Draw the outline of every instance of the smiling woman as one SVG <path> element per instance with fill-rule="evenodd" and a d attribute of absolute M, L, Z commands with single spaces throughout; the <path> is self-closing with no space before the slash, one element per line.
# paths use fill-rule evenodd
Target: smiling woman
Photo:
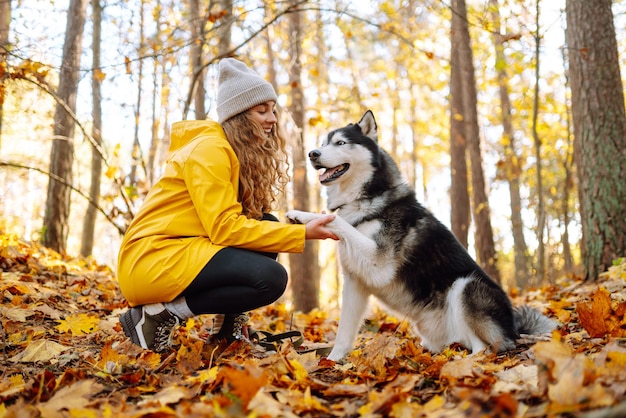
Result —
<path fill-rule="evenodd" d="M 276 94 L 272 86 L 241 61 L 228 57 L 220 62 L 217 110 L 219 123 L 210 120 L 177 122 L 172 127 L 170 151 L 164 174 L 149 192 L 142 206 L 126 232 L 120 249 L 118 276 L 121 291 L 132 307 L 120 317 L 124 332 L 136 345 L 160 351 L 170 348 L 172 331 L 176 325 L 198 314 L 219 314 L 210 339 L 220 344 L 248 338 L 245 312 L 272 303 L 282 295 L 287 285 L 287 270 L 275 260 L 279 252 L 302 253 L 306 239 L 337 238 L 324 226 L 335 217 L 330 215 L 309 226 L 280 223 L 270 212 L 276 200 L 275 190 L 282 192 L 287 182 L 285 140 L 278 132 L 275 112 Z"/>

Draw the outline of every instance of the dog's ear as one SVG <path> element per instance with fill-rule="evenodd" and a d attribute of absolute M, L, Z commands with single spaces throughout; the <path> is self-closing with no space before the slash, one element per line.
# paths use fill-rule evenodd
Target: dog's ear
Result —
<path fill-rule="evenodd" d="M 370 138 L 375 141 L 377 141 L 377 125 L 372 110 L 365 111 L 366 112 L 358 123 L 364 135 Z"/>

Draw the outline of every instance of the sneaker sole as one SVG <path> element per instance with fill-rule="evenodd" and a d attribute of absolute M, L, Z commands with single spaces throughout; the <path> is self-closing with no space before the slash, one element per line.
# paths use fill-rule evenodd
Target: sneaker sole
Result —
<path fill-rule="evenodd" d="M 125 335 L 130 338 L 133 343 L 137 345 L 142 346 L 142 348 L 147 348 L 142 345 L 138 335 L 133 324 L 132 316 L 131 314 L 131 310 L 129 310 L 122 314 L 120 318 L 120 323 Z"/>

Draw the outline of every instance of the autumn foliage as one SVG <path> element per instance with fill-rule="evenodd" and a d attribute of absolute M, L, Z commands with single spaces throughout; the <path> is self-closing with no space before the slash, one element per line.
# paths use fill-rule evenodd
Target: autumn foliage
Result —
<path fill-rule="evenodd" d="M 320 310 L 306 314 L 290 312 L 280 303 L 251 313 L 253 328 L 276 332 L 295 328 L 303 332 L 306 340 L 298 348 L 286 341 L 272 352 L 239 341 L 221 352 L 205 343 L 210 316 L 196 318 L 176 330 L 177 349 L 160 354 L 134 346 L 122 333 L 117 317 L 126 307 L 111 270 L 88 259 L 68 258 L 42 247 L 0 235 L 1 358 L 0 385 L 0 417 L 168 417 L 172 416 L 329 417 L 371 417 L 466 416 L 470 417 L 555 416 L 594 410 L 601 416 L 626 413 L 626 260 L 616 264 L 595 284 L 573 277 L 563 278 L 556 284 L 515 296 L 514 301 L 539 307 L 561 323 L 559 329 L 542 340 L 523 338 L 517 350 L 502 355 L 482 354 L 470 357 L 465 349 L 453 345 L 440 354 L 431 354 L 423 349 L 405 321 L 393 317 L 380 308 L 373 311 L 365 323 L 354 351 L 341 364 L 326 360 L 315 349 L 326 347 L 334 338 L 336 318 Z"/>

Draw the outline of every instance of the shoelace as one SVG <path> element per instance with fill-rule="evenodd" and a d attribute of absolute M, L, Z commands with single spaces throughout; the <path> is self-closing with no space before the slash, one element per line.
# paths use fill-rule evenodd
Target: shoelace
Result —
<path fill-rule="evenodd" d="M 249 342 L 248 338 L 244 335 L 243 330 L 249 320 L 249 316 L 245 314 L 238 314 L 234 319 L 233 331 L 233 335 L 237 340 L 241 340 Z"/>
<path fill-rule="evenodd" d="M 155 330 L 155 335 L 154 339 L 155 343 L 154 351 L 160 352 L 169 349 L 173 344 L 173 331 L 176 326 L 180 324 L 180 321 L 178 317 L 173 314 L 169 319 L 163 322 L 158 325 Z"/>
<path fill-rule="evenodd" d="M 213 320 L 213 325 L 211 330 L 211 334 L 214 335 L 218 334 L 222 328 L 225 318 L 225 314 L 216 314 Z"/>

